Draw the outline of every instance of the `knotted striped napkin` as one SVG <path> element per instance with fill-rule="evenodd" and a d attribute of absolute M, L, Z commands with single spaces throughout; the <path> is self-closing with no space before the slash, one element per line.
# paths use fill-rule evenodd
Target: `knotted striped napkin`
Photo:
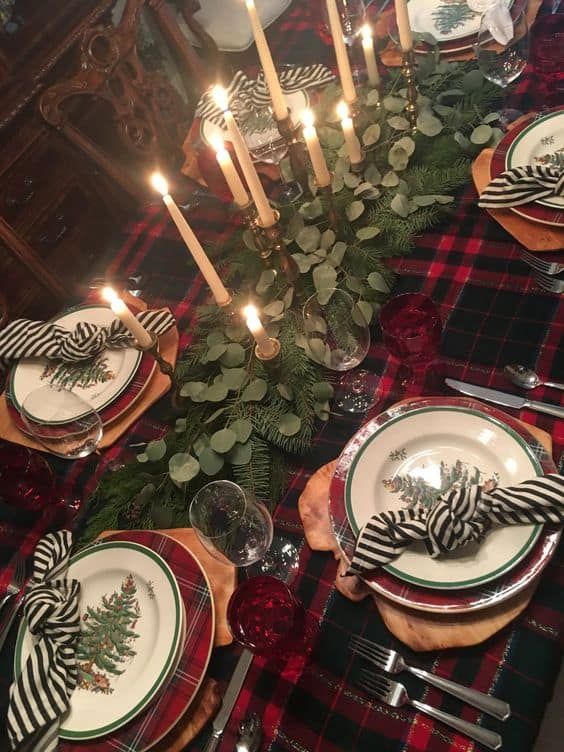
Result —
<path fill-rule="evenodd" d="M 108 326 L 103 327 L 87 322 L 79 322 L 73 331 L 69 331 L 53 323 L 38 322 L 25 319 L 18 319 L 8 324 L 0 333 L 0 362 L 5 365 L 14 359 L 25 357 L 43 357 L 62 360 L 66 362 L 78 362 L 92 358 L 106 348 L 111 349 L 129 347 L 133 342 L 133 337 L 117 318 Z M 175 320 L 168 309 L 142 311 L 136 317 L 147 330 L 159 336 L 166 332 L 175 324 Z"/>
<path fill-rule="evenodd" d="M 439 497 L 432 510 L 412 509 L 384 512 L 374 516 L 361 529 L 347 574 L 361 574 L 375 569 L 386 564 L 400 556 L 415 541 L 424 541 L 428 552 L 433 558 L 463 546 L 472 541 L 480 541 L 493 524 L 503 525 L 541 523 L 564 523 L 564 475 L 550 474 L 503 489 L 497 488 L 488 492 L 476 485 L 451 491 Z"/>
<path fill-rule="evenodd" d="M 481 208 L 499 209 L 517 206 L 550 197 L 564 197 L 564 170 L 541 165 L 535 166 L 516 167 L 503 172 L 488 184 L 480 196 L 478 204 Z"/>
<path fill-rule="evenodd" d="M 14 750 L 25 742 L 27 748 L 37 752 L 50 752 L 58 747 L 58 733 L 60 718 L 68 710 L 70 697 L 77 683 L 77 672 L 75 656 L 75 645 L 80 632 L 78 599 L 80 588 L 79 581 L 64 579 L 68 566 L 72 542 L 71 532 L 65 531 L 48 534 L 40 541 L 35 550 L 32 584 L 26 597 L 25 614 L 30 632 L 36 637 L 37 641 L 20 674 L 11 686 L 7 725 L 11 745 Z"/>
<path fill-rule="evenodd" d="M 249 79 L 243 71 L 238 71 L 227 88 L 231 110 L 237 118 L 244 118 L 250 108 L 260 111 L 270 106 L 271 102 L 270 93 L 262 69 L 257 80 Z M 293 93 L 307 88 L 324 86 L 335 79 L 334 75 L 326 66 L 319 64 L 296 66 L 279 71 L 279 78 L 282 89 L 286 93 Z M 196 109 L 196 116 L 208 120 L 217 125 L 223 125 L 223 112 L 216 104 L 211 91 L 206 91 L 201 98 Z"/>

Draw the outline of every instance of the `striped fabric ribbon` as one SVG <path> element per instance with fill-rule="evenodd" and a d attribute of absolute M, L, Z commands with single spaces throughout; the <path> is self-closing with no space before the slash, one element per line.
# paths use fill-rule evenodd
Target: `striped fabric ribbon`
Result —
<path fill-rule="evenodd" d="M 79 581 L 64 579 L 68 566 L 73 538 L 69 531 L 60 531 L 48 535 L 40 541 L 35 550 L 32 584 L 26 597 L 25 614 L 30 631 L 36 638 L 36 643 L 20 674 L 11 686 L 7 723 L 8 734 L 13 750 L 22 746 L 34 752 L 50 752 L 58 747 L 59 719 L 68 710 L 70 697 L 77 683 L 77 672 L 75 654 L 75 645 L 80 632 L 80 624 L 78 600 L 80 588 Z"/>
<path fill-rule="evenodd" d="M 114 349 L 131 346 L 133 342 L 132 335 L 117 318 L 108 326 L 103 327 L 87 322 L 79 322 L 71 332 L 53 323 L 46 323 L 23 319 L 18 319 L 8 324 L 0 333 L 0 363 L 6 365 L 13 360 L 23 357 L 45 357 L 51 359 L 58 359 L 68 362 L 78 362 L 92 358 L 106 348 Z M 175 320 L 168 309 L 142 311 L 137 318 L 147 330 L 159 337 L 175 325 Z"/>
<path fill-rule="evenodd" d="M 261 110 L 272 104 L 267 84 L 262 71 L 257 79 L 250 79 L 242 71 L 238 71 L 227 88 L 231 108 L 235 116 L 244 117 L 250 109 Z M 334 75 L 326 66 L 319 64 L 303 66 L 296 66 L 286 69 L 282 69 L 279 73 L 280 84 L 285 93 L 292 93 L 308 88 L 326 85 L 335 79 Z M 208 120 L 217 125 L 223 126 L 223 113 L 214 100 L 211 91 L 206 91 L 201 98 L 196 109 L 196 116 Z"/>
<path fill-rule="evenodd" d="M 463 546 L 472 541 L 480 541 L 493 524 L 502 525 L 541 523 L 564 523 L 564 475 L 549 474 L 504 489 L 498 488 L 487 492 L 475 485 L 451 491 L 440 496 L 432 510 L 412 509 L 384 512 L 374 516 L 361 529 L 347 574 L 361 574 L 375 569 L 386 564 L 400 556 L 414 541 L 424 541 L 430 556 L 435 557 Z"/>
<path fill-rule="evenodd" d="M 564 197 L 564 171 L 553 167 L 540 165 L 532 166 L 516 167 L 503 172 L 490 182 L 481 194 L 478 204 L 481 208 L 498 209 L 513 207 L 550 197 Z"/>

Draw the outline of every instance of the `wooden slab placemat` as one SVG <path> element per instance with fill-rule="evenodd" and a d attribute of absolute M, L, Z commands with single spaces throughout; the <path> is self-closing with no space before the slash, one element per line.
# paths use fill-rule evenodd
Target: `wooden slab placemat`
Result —
<path fill-rule="evenodd" d="M 496 606 L 467 614 L 435 614 L 406 608 L 376 593 L 358 577 L 341 577 L 346 568 L 331 526 L 328 505 L 330 483 L 338 460 L 336 460 L 322 467 L 310 478 L 301 495 L 298 504 L 307 542 L 313 550 L 331 551 L 339 562 L 339 568 L 336 579 L 336 588 L 349 599 L 358 601 L 370 596 L 373 600 L 383 621 L 392 634 L 415 651 L 426 651 L 474 645 L 483 641 L 500 630 L 521 613 L 529 603 L 538 582 L 533 583 L 512 598 Z M 523 423 L 525 428 L 552 454 L 552 440 L 549 434 L 535 426 Z"/>
<path fill-rule="evenodd" d="M 226 618 L 227 604 L 237 584 L 237 577 L 235 567 L 226 565 L 215 559 L 204 548 L 191 528 L 178 528 L 155 531 L 172 537 L 179 543 L 189 549 L 200 562 L 209 579 L 215 607 L 215 634 L 214 647 L 229 645 L 234 640 L 228 628 Z M 195 699 L 174 728 L 152 749 L 156 752 L 182 752 L 219 709 L 222 695 L 219 684 L 208 676 L 204 681 Z M 106 531 L 99 536 L 102 538 L 112 535 L 115 531 Z"/>
<path fill-rule="evenodd" d="M 486 209 L 490 216 L 518 241 L 522 245 L 529 250 L 538 252 L 549 251 L 555 251 L 564 249 L 564 230 L 527 219 L 513 212 L 509 209 Z M 483 191 L 491 179 L 490 165 L 494 154 L 494 148 L 483 149 L 472 165 L 472 174 L 475 185 L 479 195 Z"/>

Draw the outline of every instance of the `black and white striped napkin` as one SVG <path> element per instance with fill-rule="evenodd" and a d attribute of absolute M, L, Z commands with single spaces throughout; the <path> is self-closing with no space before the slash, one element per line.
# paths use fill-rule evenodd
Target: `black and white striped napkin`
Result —
<path fill-rule="evenodd" d="M 550 473 L 504 489 L 498 488 L 488 492 L 476 485 L 451 491 L 441 496 L 431 510 L 411 509 L 384 512 L 374 516 L 361 529 L 347 574 L 361 574 L 375 569 L 386 564 L 400 556 L 414 541 L 424 541 L 430 556 L 434 558 L 465 545 L 472 541 L 480 541 L 493 524 L 502 525 L 541 523 L 560 524 L 564 522 L 564 476 Z"/>
<path fill-rule="evenodd" d="M 481 194 L 478 204 L 481 208 L 500 209 L 518 206 L 542 199 L 554 197 L 564 197 L 564 171 L 553 167 L 539 165 L 533 166 L 516 167 L 503 172 L 490 182 Z"/>
<path fill-rule="evenodd" d="M 40 541 L 35 550 L 32 584 L 26 596 L 25 614 L 30 632 L 36 637 L 37 641 L 20 674 L 11 686 L 7 723 L 7 727 L 10 743 L 13 749 L 23 746 L 34 752 L 50 752 L 57 749 L 60 718 L 68 710 L 70 697 L 77 683 L 77 669 L 75 655 L 76 642 L 80 633 L 79 602 L 80 582 L 65 579 L 72 545 L 72 534 L 66 530 L 48 534 Z"/>
<path fill-rule="evenodd" d="M 62 360 L 66 362 L 78 362 L 90 359 L 106 348 L 114 349 L 128 347 L 133 344 L 133 337 L 117 318 L 108 326 L 103 327 L 87 322 L 79 322 L 71 332 L 55 324 L 19 319 L 10 323 L 0 331 L 0 363 L 6 365 L 13 360 L 23 357 L 43 357 Z M 175 325 L 175 319 L 168 309 L 142 311 L 136 317 L 147 330 L 158 336 L 163 334 Z"/>
<path fill-rule="evenodd" d="M 227 89 L 231 109 L 236 117 L 245 114 L 251 107 L 259 111 L 269 106 L 271 102 L 270 94 L 262 69 L 257 80 L 248 78 L 244 72 L 238 71 L 233 78 Z M 293 93 L 307 88 L 325 86 L 336 78 L 328 68 L 320 64 L 302 66 L 294 66 L 279 71 L 279 78 L 282 89 L 285 93 Z M 223 111 L 217 106 L 210 90 L 203 94 L 196 109 L 196 116 L 208 120 L 217 125 L 223 125 Z"/>

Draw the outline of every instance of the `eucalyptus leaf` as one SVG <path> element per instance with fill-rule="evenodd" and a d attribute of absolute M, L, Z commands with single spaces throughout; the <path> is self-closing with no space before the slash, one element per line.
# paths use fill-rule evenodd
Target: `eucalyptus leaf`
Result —
<path fill-rule="evenodd" d="M 243 402 L 260 401 L 263 399 L 267 392 L 267 382 L 261 378 L 256 378 L 249 383 L 244 390 L 241 397 Z"/>
<path fill-rule="evenodd" d="M 148 455 L 144 452 L 137 454 L 136 457 L 137 462 L 142 463 L 142 464 L 146 463 L 150 460 L 149 459 Z"/>
<path fill-rule="evenodd" d="M 382 185 L 385 187 L 394 187 L 398 185 L 399 181 L 399 176 L 393 171 L 389 171 L 383 176 L 382 181 Z"/>
<path fill-rule="evenodd" d="M 409 213 L 409 202 L 406 196 L 398 193 L 393 198 L 390 205 L 393 211 L 403 218 L 407 217 Z"/>
<path fill-rule="evenodd" d="M 397 193 L 406 196 L 410 195 L 409 194 L 409 188 L 408 184 L 405 180 L 401 179 L 400 179 L 397 186 Z"/>
<path fill-rule="evenodd" d="M 361 183 L 361 179 L 359 175 L 349 172 L 344 174 L 343 178 L 345 184 L 348 188 L 353 189 Z"/>
<path fill-rule="evenodd" d="M 414 153 L 415 149 L 415 141 L 409 136 L 402 136 L 397 142 L 396 140 L 396 145 L 402 148 L 406 152 L 409 157 Z"/>
<path fill-rule="evenodd" d="M 174 429 L 176 433 L 181 433 L 185 431 L 187 427 L 187 419 L 185 418 L 178 418 L 175 422 L 175 429 Z"/>
<path fill-rule="evenodd" d="M 323 263 L 315 267 L 312 275 L 315 288 L 318 291 L 327 288 L 334 288 L 336 284 L 337 274 L 334 267 L 327 263 Z"/>
<path fill-rule="evenodd" d="M 332 193 L 335 194 L 339 193 L 344 187 L 344 180 L 343 175 L 335 173 L 332 182 Z"/>
<path fill-rule="evenodd" d="M 409 156 L 405 150 L 401 146 L 396 143 L 391 148 L 388 153 L 388 162 L 395 171 L 403 171 L 407 167 L 409 160 Z"/>
<path fill-rule="evenodd" d="M 345 283 L 347 288 L 353 292 L 360 294 L 362 294 L 364 288 L 362 281 L 358 277 L 354 276 L 348 276 Z"/>
<path fill-rule="evenodd" d="M 225 458 L 209 447 L 203 450 L 198 459 L 202 471 L 209 476 L 214 476 L 218 474 L 223 467 Z"/>
<path fill-rule="evenodd" d="M 200 381 L 190 381 L 183 384 L 180 390 L 180 395 L 183 397 L 189 397 L 194 402 L 201 402 L 205 401 L 205 393 L 207 389 L 207 384 Z"/>
<path fill-rule="evenodd" d="M 364 200 L 376 200 L 381 195 L 380 191 L 376 188 L 370 183 L 364 182 L 359 185 L 354 191 L 354 195 L 359 197 Z"/>
<path fill-rule="evenodd" d="M 304 327 L 306 332 L 310 334 L 318 332 L 322 334 L 327 334 L 327 324 L 323 316 L 318 316 L 310 312 L 304 319 Z"/>
<path fill-rule="evenodd" d="M 313 201 L 304 203 L 300 208 L 299 211 L 306 219 L 315 219 L 323 215 L 323 208 L 321 200 L 318 196 Z"/>
<path fill-rule="evenodd" d="M 390 287 L 388 283 L 384 277 L 381 273 L 375 271 L 370 273 L 367 278 L 367 281 L 371 288 L 379 292 L 386 293 L 386 294 L 390 292 Z"/>
<path fill-rule="evenodd" d="M 284 294 L 282 300 L 285 309 L 290 308 L 292 304 L 294 295 L 294 287 L 289 287 Z"/>
<path fill-rule="evenodd" d="M 231 368 L 239 366 L 244 363 L 246 355 L 245 350 L 242 345 L 236 342 L 232 342 L 227 345 L 225 352 L 221 357 L 220 361 L 222 365 Z"/>
<path fill-rule="evenodd" d="M 343 158 L 348 156 L 348 145 L 344 142 L 340 148 L 339 148 L 337 153 L 339 157 L 343 157 Z"/>
<path fill-rule="evenodd" d="M 492 135 L 493 131 L 491 126 L 487 124 L 481 124 L 475 128 L 472 132 L 470 136 L 470 141 L 475 144 L 479 145 L 483 145 L 488 143 Z"/>
<path fill-rule="evenodd" d="M 364 203 L 359 200 L 355 200 L 347 206 L 345 211 L 346 215 L 350 222 L 352 222 L 359 218 L 363 213 L 365 209 Z"/>
<path fill-rule="evenodd" d="M 391 128 L 395 130 L 404 131 L 410 129 L 410 124 L 408 120 L 402 116 L 396 115 L 396 116 L 389 117 L 387 121 Z"/>
<path fill-rule="evenodd" d="M 217 344 L 210 347 L 206 354 L 206 360 L 209 362 L 214 362 L 218 360 L 225 353 L 227 349 L 227 345 L 223 343 Z"/>
<path fill-rule="evenodd" d="M 424 135 L 429 137 L 433 137 L 437 135 L 442 131 L 443 127 L 441 120 L 434 116 L 430 110 L 423 110 L 417 117 L 416 123 L 418 131 Z"/>
<path fill-rule="evenodd" d="M 255 288 L 257 294 L 262 295 L 267 292 L 274 282 L 277 276 L 276 271 L 272 269 L 268 269 L 263 271 L 260 276 Z"/>
<path fill-rule="evenodd" d="M 327 250 L 332 247 L 336 240 L 336 236 L 335 232 L 331 229 L 327 229 L 322 233 L 320 241 L 320 247 Z"/>
<path fill-rule="evenodd" d="M 370 107 L 373 106 L 377 106 L 380 102 L 380 95 L 378 89 L 372 89 L 367 92 L 366 99 L 366 105 Z"/>
<path fill-rule="evenodd" d="M 330 400 L 334 395 L 334 389 L 331 383 L 325 381 L 317 382 L 312 385 L 312 393 L 314 397 L 317 401 L 321 401 Z"/>
<path fill-rule="evenodd" d="M 216 410 L 204 421 L 204 425 L 209 425 L 212 423 L 225 412 L 227 408 L 223 407 Z"/>
<path fill-rule="evenodd" d="M 208 347 L 211 347 L 218 344 L 225 344 L 225 336 L 221 330 L 217 330 L 217 329 L 212 331 L 207 335 L 206 340 Z"/>
<path fill-rule="evenodd" d="M 301 230 L 296 238 L 296 242 L 304 253 L 310 253 L 317 249 L 320 245 L 321 239 L 321 232 L 317 226 L 306 226 Z"/>
<path fill-rule="evenodd" d="M 269 316 L 274 317 L 278 316 L 284 312 L 284 304 L 282 300 L 275 300 L 263 307 L 263 313 Z"/>
<path fill-rule="evenodd" d="M 228 388 L 226 384 L 222 382 L 216 382 L 208 387 L 205 393 L 205 400 L 212 402 L 220 402 L 224 400 L 227 396 L 228 392 Z"/>
<path fill-rule="evenodd" d="M 465 150 L 471 148 L 471 143 L 467 137 L 460 131 L 456 131 L 453 137 L 457 144 L 458 143 L 461 148 Z"/>
<path fill-rule="evenodd" d="M 298 433 L 301 428 L 301 418 L 293 413 L 286 413 L 281 416 L 279 421 L 278 428 L 280 433 L 286 436 L 292 436 Z"/>
<path fill-rule="evenodd" d="M 412 200 L 416 206 L 420 207 L 427 206 L 431 205 L 435 203 L 435 195 L 416 195 L 412 197 Z"/>
<path fill-rule="evenodd" d="M 239 390 L 245 382 L 248 376 L 246 369 L 241 367 L 236 367 L 232 368 L 222 368 L 223 382 L 229 390 Z"/>
<path fill-rule="evenodd" d="M 358 325 L 363 327 L 368 325 L 370 323 L 373 313 L 372 305 L 366 301 L 361 300 L 356 302 L 352 310 L 352 317 L 354 322 Z"/>
<path fill-rule="evenodd" d="M 364 172 L 364 176 L 365 180 L 375 186 L 379 185 L 382 180 L 382 175 L 379 169 L 374 163 L 370 163 Z"/>
<path fill-rule="evenodd" d="M 250 229 L 245 229 L 242 235 L 243 241 L 246 247 L 253 251 L 257 251 L 257 249 L 253 233 Z"/>
<path fill-rule="evenodd" d="M 314 409 L 316 416 L 320 419 L 325 422 L 329 420 L 330 414 L 330 405 L 328 401 L 320 402 L 316 401 L 314 404 Z"/>
<path fill-rule="evenodd" d="M 229 428 L 224 428 L 211 435 L 210 440 L 210 447 L 216 452 L 220 454 L 225 454 L 232 448 L 237 440 L 237 436 L 235 432 Z"/>
<path fill-rule="evenodd" d="M 181 452 L 173 455 L 169 461 L 169 474 L 172 480 L 178 483 L 184 483 L 190 481 L 198 474 L 200 467 L 199 462 L 188 453 Z"/>
<path fill-rule="evenodd" d="M 381 132 L 381 128 L 379 124 L 375 123 L 369 126 L 364 131 L 362 135 L 362 143 L 368 147 L 373 145 L 377 143 L 380 138 Z"/>
<path fill-rule="evenodd" d="M 444 105 L 437 103 L 433 105 L 433 109 L 436 113 L 442 117 L 447 118 L 453 115 L 455 111 L 451 106 Z"/>
<path fill-rule="evenodd" d="M 293 400 L 293 392 L 292 388 L 288 385 L 284 383 L 277 383 L 277 389 L 279 393 L 285 400 L 289 401 Z"/>
<path fill-rule="evenodd" d="M 247 328 L 242 324 L 228 324 L 225 328 L 225 332 L 228 338 L 234 342 L 239 342 L 247 338 L 248 334 Z M 229 352 L 229 346 L 226 352 Z"/>
<path fill-rule="evenodd" d="M 313 261 L 310 257 L 304 254 L 300 253 L 290 254 L 296 263 L 301 274 L 304 274 L 310 271 Z"/>
<path fill-rule="evenodd" d="M 320 140 L 322 144 L 332 149 L 337 149 L 344 143 L 344 137 L 342 131 L 336 128 L 322 127 L 317 129 Z"/>
<path fill-rule="evenodd" d="M 504 136 L 505 134 L 501 128 L 495 127 L 492 130 L 492 136 L 489 142 L 488 141 L 488 146 L 493 147 L 497 146 Z"/>
<path fill-rule="evenodd" d="M 239 418 L 229 425 L 230 428 L 236 435 L 238 442 L 243 443 L 247 442 L 251 435 L 252 431 L 252 424 L 250 420 L 243 418 Z"/>
<path fill-rule="evenodd" d="M 375 237 L 380 234 L 381 230 L 378 226 L 368 226 L 360 229 L 356 232 L 356 236 L 359 240 L 363 241 L 371 239 Z"/>
<path fill-rule="evenodd" d="M 205 448 L 209 447 L 209 437 L 206 435 L 201 435 L 194 440 L 192 447 L 192 449 L 197 456 L 199 457 Z"/>
<path fill-rule="evenodd" d="M 341 157 L 336 160 L 334 171 L 335 175 L 342 176 L 346 173 L 350 171 L 350 160 L 346 157 Z"/>
<path fill-rule="evenodd" d="M 446 195 L 442 195 L 438 194 L 440 195 L 435 195 L 435 198 L 436 202 L 442 205 L 448 204 L 454 202 L 454 197 L 452 196 Z"/>
<path fill-rule="evenodd" d="M 304 226 L 304 219 L 302 215 L 296 212 L 295 212 L 290 219 L 286 228 L 286 238 L 290 241 L 294 240 L 297 236 Z"/>
<path fill-rule="evenodd" d="M 406 98 L 401 97 L 397 97 L 392 95 L 388 95 L 383 99 L 382 103 L 385 109 L 389 111 L 397 114 L 404 110 L 408 103 Z"/>
<path fill-rule="evenodd" d="M 437 97 L 437 101 L 442 103 L 445 100 L 453 99 L 454 100 L 458 100 L 464 97 L 465 93 L 463 89 L 457 88 L 451 88 L 443 91 L 439 93 Z"/>
<path fill-rule="evenodd" d="M 338 266 L 342 263 L 345 253 L 347 249 L 347 245 L 342 241 L 337 241 L 334 245 L 329 255 L 327 261 L 337 266 Z"/>
<path fill-rule="evenodd" d="M 232 450 L 227 454 L 227 458 L 230 464 L 237 466 L 247 465 L 251 461 L 252 455 L 252 443 L 248 441 L 244 443 L 236 443 Z"/>
<path fill-rule="evenodd" d="M 324 341 L 316 337 L 311 337 L 308 341 L 308 346 L 314 360 L 319 363 L 324 363 L 325 356 L 326 352 L 326 346 Z"/>
<path fill-rule="evenodd" d="M 461 84 L 462 88 L 466 93 L 471 93 L 480 90 L 484 84 L 484 77 L 480 70 L 475 69 L 468 72 L 463 76 Z"/>
<path fill-rule="evenodd" d="M 165 456 L 167 447 L 165 441 L 162 439 L 149 442 L 146 446 L 145 451 L 149 460 L 153 462 L 161 460 Z"/>
<path fill-rule="evenodd" d="M 486 124 L 490 124 L 492 123 L 500 120 L 500 114 L 497 112 L 492 112 L 485 116 L 482 120 L 482 122 Z"/>

